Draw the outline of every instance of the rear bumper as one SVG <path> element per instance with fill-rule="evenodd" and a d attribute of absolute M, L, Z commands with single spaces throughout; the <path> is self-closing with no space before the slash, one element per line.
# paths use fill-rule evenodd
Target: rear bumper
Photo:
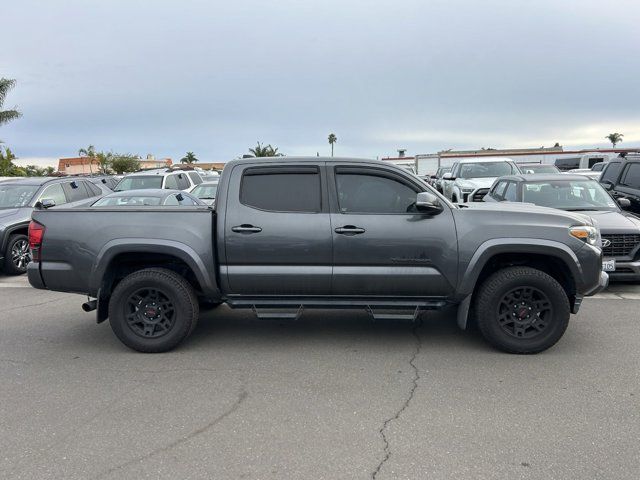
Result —
<path fill-rule="evenodd" d="M 32 287 L 39 289 L 47 289 L 42 279 L 40 271 L 40 263 L 30 262 L 27 266 L 27 274 L 28 280 Z"/>

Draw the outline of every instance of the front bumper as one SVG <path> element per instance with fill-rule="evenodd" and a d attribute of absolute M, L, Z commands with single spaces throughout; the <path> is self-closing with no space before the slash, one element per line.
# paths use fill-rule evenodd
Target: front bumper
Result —
<path fill-rule="evenodd" d="M 582 294 L 575 295 L 571 307 L 571 313 L 577 314 L 579 310 L 583 300 L 585 296 L 591 296 L 596 294 L 608 287 L 609 281 L 609 275 L 605 272 L 601 271 L 600 273 L 598 285 Z"/>
<path fill-rule="evenodd" d="M 630 261 L 616 260 L 616 271 L 612 272 L 609 272 L 609 275 L 612 280 L 628 280 L 632 281 L 636 280 L 640 280 L 640 261 Z"/>

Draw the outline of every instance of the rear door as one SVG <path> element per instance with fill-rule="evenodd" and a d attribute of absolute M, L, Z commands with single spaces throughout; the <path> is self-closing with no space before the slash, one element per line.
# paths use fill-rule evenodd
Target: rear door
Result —
<path fill-rule="evenodd" d="M 222 275 L 228 281 L 228 291 L 232 294 L 257 295 L 329 295 L 331 288 L 332 243 L 328 202 L 326 196 L 326 174 L 323 162 L 316 164 L 303 164 L 276 163 L 263 165 L 241 164 L 235 166 L 231 173 L 227 195 L 224 226 L 225 258 L 220 259 Z"/>
<path fill-rule="evenodd" d="M 336 295 L 365 296 L 409 296 L 426 297 L 447 295 L 452 292 L 457 279 L 457 241 L 453 216 L 449 206 L 444 204 L 444 211 L 437 215 L 428 215 L 415 210 L 416 195 L 427 188 L 411 178 L 393 170 L 355 164 L 333 162 L 328 164 L 328 173 L 331 196 L 331 226 L 333 238 L 333 270 L 332 293 Z"/>

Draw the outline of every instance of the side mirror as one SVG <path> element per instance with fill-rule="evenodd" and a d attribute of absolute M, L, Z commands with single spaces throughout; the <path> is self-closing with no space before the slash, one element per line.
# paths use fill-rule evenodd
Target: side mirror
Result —
<path fill-rule="evenodd" d="M 615 185 L 611 182 L 607 180 L 604 181 L 600 184 L 608 191 L 610 191 L 614 186 Z"/>
<path fill-rule="evenodd" d="M 417 194 L 416 201 L 416 208 L 421 212 L 426 213 L 437 214 L 443 211 L 443 208 L 437 196 L 429 192 L 421 192 Z"/>
<path fill-rule="evenodd" d="M 35 208 L 40 208 L 47 209 L 55 206 L 56 205 L 55 200 L 51 199 L 43 199 L 35 203 Z"/>
<path fill-rule="evenodd" d="M 617 199 L 617 202 L 622 209 L 626 209 L 630 207 L 631 207 L 631 202 L 628 198 L 622 197 L 621 197 Z"/>

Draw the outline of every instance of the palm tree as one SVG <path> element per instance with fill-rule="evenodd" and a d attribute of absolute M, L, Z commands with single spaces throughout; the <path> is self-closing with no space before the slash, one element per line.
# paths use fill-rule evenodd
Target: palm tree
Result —
<path fill-rule="evenodd" d="M 186 154 L 180 161 L 181 163 L 192 164 L 199 161 L 196 157 L 194 153 L 189 151 Z"/>
<path fill-rule="evenodd" d="M 335 134 L 331 133 L 328 137 L 328 141 L 331 146 L 331 155 L 333 158 L 334 154 L 334 145 L 337 141 L 337 138 Z"/>
<path fill-rule="evenodd" d="M 622 142 L 622 137 L 625 135 L 615 132 L 617 133 L 612 133 L 606 136 L 605 138 L 609 140 L 612 144 L 612 147 L 615 148 L 618 143 Z"/>
<path fill-rule="evenodd" d="M 8 93 L 16 84 L 16 80 L 12 79 L 0 78 L 0 125 L 7 123 L 18 118 L 22 115 L 17 109 L 6 110 L 2 110 L 3 105 L 5 100 Z"/>
<path fill-rule="evenodd" d="M 257 142 L 257 146 L 248 150 L 256 157 L 277 157 L 284 155 L 278 152 L 278 148 L 271 147 L 271 144 L 264 146 L 259 142 Z"/>
<path fill-rule="evenodd" d="M 96 153 L 94 145 L 90 145 L 86 148 L 81 148 L 77 151 L 79 156 L 85 158 L 83 157 L 89 158 L 89 162 L 90 172 L 92 175 L 92 165 L 93 163 L 96 159 Z"/>

